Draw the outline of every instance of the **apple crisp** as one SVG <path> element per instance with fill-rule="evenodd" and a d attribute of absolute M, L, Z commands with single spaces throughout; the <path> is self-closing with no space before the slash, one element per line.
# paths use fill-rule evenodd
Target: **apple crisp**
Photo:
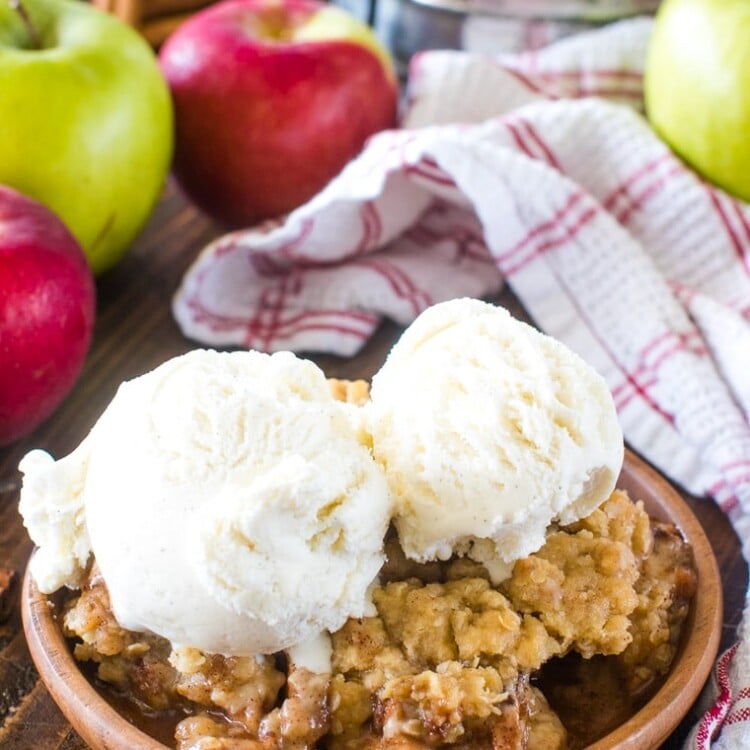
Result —
<path fill-rule="evenodd" d="M 97 677 L 144 709 L 180 717 L 173 731 L 177 750 L 275 750 L 323 748 L 349 750 L 452 748 L 456 750 L 551 750 L 586 746 L 592 739 L 589 717 L 595 712 L 600 733 L 611 728 L 601 716 L 634 709 L 667 672 L 678 646 L 680 629 L 696 584 L 691 552 L 674 527 L 653 520 L 623 492 L 617 491 L 598 509 L 578 523 L 552 530 L 543 548 L 516 563 L 509 579 L 494 587 L 483 565 L 463 558 L 421 565 L 405 558 L 392 531 L 387 540 L 388 560 L 372 593 L 376 611 L 371 617 L 350 620 L 333 636 L 332 674 L 321 675 L 294 668 L 284 656 L 228 657 L 184 649 L 172 652 L 166 639 L 122 630 L 112 615 L 104 581 L 93 565 L 84 588 L 66 604 L 63 620 L 67 636 L 76 639 L 75 658 L 96 664 Z M 555 664 L 568 663 L 572 654 L 582 658 L 568 667 L 568 679 L 555 678 Z"/>
<path fill-rule="evenodd" d="M 164 638 L 122 630 L 112 614 L 106 584 L 93 563 L 83 587 L 64 604 L 62 619 L 66 635 L 74 640 L 74 657 L 95 667 L 97 678 L 129 705 L 134 722 L 157 719 L 177 750 L 539 750 L 574 750 L 590 744 L 629 716 L 653 693 L 671 666 L 696 582 L 691 549 L 673 526 L 649 519 L 642 505 L 616 489 L 605 503 L 578 523 L 550 528 L 544 545 L 535 553 L 516 562 L 508 578 L 495 586 L 485 566 L 465 557 L 419 564 L 405 557 L 393 528 L 385 539 L 386 561 L 372 590 L 372 616 L 349 620 L 332 635 L 331 673 L 317 674 L 296 666 L 286 653 L 243 658 L 208 654 L 193 649 L 174 649 Z M 357 404 L 367 401 L 367 383 L 332 381 L 331 388 L 338 399 Z"/>

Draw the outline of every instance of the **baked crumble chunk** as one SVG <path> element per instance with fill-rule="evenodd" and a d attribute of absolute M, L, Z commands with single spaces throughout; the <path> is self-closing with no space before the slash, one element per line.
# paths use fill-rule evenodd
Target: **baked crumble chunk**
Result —
<path fill-rule="evenodd" d="M 332 674 L 320 675 L 292 667 L 284 654 L 250 657 L 207 655 L 193 649 L 171 650 L 167 640 L 122 630 L 112 615 L 105 585 L 94 564 L 83 588 L 65 606 L 63 620 L 66 634 L 75 640 L 75 657 L 96 664 L 97 677 L 144 709 L 182 717 L 173 729 L 177 750 L 421 750 L 431 748 L 464 750 L 565 750 L 587 745 L 651 693 L 671 664 L 696 581 L 691 551 L 673 526 L 649 520 L 641 503 L 633 503 L 624 492 L 616 491 L 599 509 L 575 524 L 551 530 L 542 549 L 516 563 L 510 577 L 495 587 L 483 565 L 464 558 L 421 565 L 405 558 L 392 531 L 386 542 L 388 560 L 372 593 L 376 612 L 370 617 L 350 620 L 333 636 Z M 564 679 L 554 675 L 575 658 Z"/>
<path fill-rule="evenodd" d="M 370 386 L 369 382 L 365 380 L 348 380 L 329 378 L 328 382 L 331 393 L 336 400 L 358 406 L 362 406 L 369 400 Z"/>

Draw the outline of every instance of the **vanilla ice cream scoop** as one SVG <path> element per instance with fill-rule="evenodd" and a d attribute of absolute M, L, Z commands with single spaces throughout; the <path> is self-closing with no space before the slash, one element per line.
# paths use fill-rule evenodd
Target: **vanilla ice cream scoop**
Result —
<path fill-rule="evenodd" d="M 564 345 L 510 316 L 505 310 L 477 300 L 462 299 L 439 304 L 423 312 L 401 338 L 373 380 L 367 416 L 375 457 L 384 467 L 393 497 L 395 520 L 404 552 L 417 561 L 447 558 L 455 551 L 495 565 L 496 572 L 542 546 L 549 523 L 569 523 L 593 511 L 612 491 L 622 463 L 624 447 L 613 400 L 602 377 Z"/>
<path fill-rule="evenodd" d="M 62 584 L 76 585 L 91 548 L 108 587 L 115 616 L 126 629 L 151 631 L 182 647 L 194 647 L 206 652 L 240 655 L 274 652 L 314 640 L 322 631 L 339 629 L 349 617 L 363 616 L 369 608 L 368 589 L 383 562 L 383 541 L 390 509 L 386 482 L 343 404 L 334 401 L 322 372 L 313 364 L 285 352 L 270 356 L 255 352 L 226 353 L 195 351 L 167 362 L 150 373 L 123 384 L 85 442 L 70 456 L 58 462 L 36 450 L 20 463 L 25 476 L 20 508 L 32 537 L 41 545 L 31 570 L 42 591 L 50 592 Z"/>

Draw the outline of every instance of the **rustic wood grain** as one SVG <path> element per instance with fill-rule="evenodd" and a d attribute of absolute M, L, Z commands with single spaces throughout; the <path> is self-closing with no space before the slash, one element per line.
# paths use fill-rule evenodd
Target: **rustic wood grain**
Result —
<path fill-rule="evenodd" d="M 152 46 L 157 47 L 161 45 L 174 30 L 195 13 L 210 4 L 214 0 L 91 0 L 92 4 L 102 10 L 112 14 L 141 33 Z"/>
<path fill-rule="evenodd" d="M 10 616 L 12 609 L 16 582 L 18 577 L 16 572 L 13 569 L 0 567 L 0 624 L 5 622 Z"/>
<path fill-rule="evenodd" d="M 22 574 L 32 547 L 17 511 L 19 478 L 17 463 L 29 449 L 40 447 L 59 457 L 68 454 L 83 438 L 108 403 L 120 382 L 153 368 L 166 359 L 196 347 L 181 335 L 170 314 L 170 300 L 184 271 L 202 247 L 222 230 L 186 204 L 170 185 L 148 225 L 125 260 L 98 281 L 97 320 L 93 344 L 78 383 L 57 413 L 30 435 L 11 446 L 0 449 L 0 566 Z M 0 624 L 0 747 L 4 750 L 83 750 L 87 746 L 76 736 L 38 680 L 22 635 L 16 586 L 7 622 Z M 725 606 L 722 648 L 731 643 L 740 618 L 747 584 L 747 573 L 736 536 L 722 512 L 708 500 L 685 497 L 707 532 L 722 571 Z M 347 378 L 370 377 L 380 364 L 400 329 L 386 322 L 358 357 L 347 359 L 330 356 L 312 356 L 329 376 Z M 690 715 L 663 747 L 676 750 L 696 717 Z M 504 292 L 498 300 L 520 316 L 524 313 L 510 292 Z"/>
<path fill-rule="evenodd" d="M 153 19 L 167 16 L 183 14 L 195 11 L 207 6 L 212 0 L 141 0 L 142 9 L 141 14 L 141 19 Z"/>
<path fill-rule="evenodd" d="M 173 32 L 193 15 L 194 11 L 188 11 L 190 12 L 180 13 L 145 19 L 138 23 L 135 27 L 143 36 L 150 45 L 158 48 L 164 43 Z"/>

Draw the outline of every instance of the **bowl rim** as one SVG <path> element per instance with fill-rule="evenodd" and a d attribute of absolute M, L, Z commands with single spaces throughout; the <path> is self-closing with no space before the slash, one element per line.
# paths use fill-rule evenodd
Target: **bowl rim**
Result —
<path fill-rule="evenodd" d="M 631 451 L 626 450 L 623 468 L 617 486 L 630 490 L 634 498 L 646 494 L 650 495 L 648 503 L 649 515 L 668 520 L 674 523 L 692 547 L 698 583 L 686 622 L 682 628 L 690 627 L 690 639 L 683 638 L 668 676 L 655 695 L 629 719 L 604 737 L 588 746 L 585 750 L 647 750 L 659 746 L 675 729 L 698 697 L 714 665 L 718 652 L 723 620 L 723 592 L 718 564 L 710 543 L 700 522 L 675 488 L 657 471 Z"/>
<path fill-rule="evenodd" d="M 109 703 L 94 687 L 84 675 L 75 659 L 63 634 L 59 623 L 54 614 L 54 604 L 48 596 L 39 592 L 27 566 L 23 581 L 22 596 L 22 618 L 24 631 L 32 658 L 45 686 L 64 715 L 84 741 L 93 748 L 105 750 L 123 750 L 127 748 L 142 750 L 163 750 L 167 747 L 132 724 Z"/>
<path fill-rule="evenodd" d="M 718 565 L 709 541 L 700 523 L 683 499 L 666 479 L 633 453 L 626 449 L 623 467 L 617 486 L 629 490 L 636 500 L 645 494 L 650 516 L 673 522 L 692 546 L 698 579 L 698 586 L 684 627 L 690 627 L 690 638 L 683 641 L 667 678 L 655 695 L 629 719 L 584 750 L 648 750 L 661 744 L 677 726 L 697 698 L 713 666 L 718 651 L 723 613 L 722 589 Z M 132 724 L 101 695 L 83 674 L 73 656 L 54 613 L 51 599 L 38 591 L 27 565 L 22 588 L 22 619 L 29 650 L 42 680 L 62 712 L 85 741 L 93 747 L 103 750 L 164 750 L 168 747 Z"/>

